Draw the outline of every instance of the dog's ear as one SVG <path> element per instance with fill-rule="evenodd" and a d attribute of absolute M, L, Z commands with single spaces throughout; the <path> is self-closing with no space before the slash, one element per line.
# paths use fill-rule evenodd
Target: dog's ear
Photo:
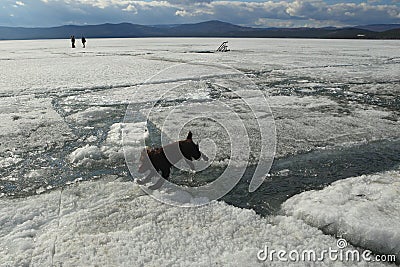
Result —
<path fill-rule="evenodd" d="M 192 133 L 190 130 L 187 137 L 187 140 L 192 140 Z"/>

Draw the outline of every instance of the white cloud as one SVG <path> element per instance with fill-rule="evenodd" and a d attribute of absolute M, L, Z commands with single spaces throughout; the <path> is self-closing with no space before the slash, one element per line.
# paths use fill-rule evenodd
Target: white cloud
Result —
<path fill-rule="evenodd" d="M 290 20 L 273 19 L 265 18 L 261 18 L 256 21 L 255 26 L 260 27 L 276 27 L 281 28 L 279 27 L 289 28 L 308 27 L 312 27 L 316 28 L 321 27 L 326 27 L 334 25 L 338 27 L 344 26 L 348 26 L 345 24 L 343 24 L 337 21 L 330 21 L 328 20 L 320 21 L 312 19 Z"/>
<path fill-rule="evenodd" d="M 311 25 L 336 26 L 381 23 L 400 23 L 400 0 L 370 0 L 360 3 L 353 3 L 345 1 L 327 2 L 323 0 L 295 0 L 291 1 L 273 0 L 262 2 L 195 0 L 140 1 L 128 0 L 29 0 L 30 12 L 24 13 L 19 9 L 0 11 L 0 24 L 14 24 L 18 26 L 45 26 L 65 24 L 71 21 L 78 24 L 92 24 L 108 22 L 130 22 L 144 24 L 189 23 L 215 19 L 242 25 L 257 26 L 284 26 Z M 12 13 L 15 15 L 13 21 L 2 19 L 4 15 Z M 14 2 L 7 0 L 11 5 L 23 6 L 24 2 L 20 1 Z"/>
<path fill-rule="evenodd" d="M 183 16 L 181 17 L 189 16 L 189 14 L 184 10 L 177 10 L 175 13 L 176 16 Z"/>
<path fill-rule="evenodd" d="M 122 9 L 125 11 L 132 12 L 136 14 L 137 14 L 137 8 L 133 5 L 129 4 L 126 8 Z"/>

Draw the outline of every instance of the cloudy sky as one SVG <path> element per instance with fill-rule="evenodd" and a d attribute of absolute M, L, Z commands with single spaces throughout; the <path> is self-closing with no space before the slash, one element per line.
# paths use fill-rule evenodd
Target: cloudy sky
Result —
<path fill-rule="evenodd" d="M 269 26 L 284 27 L 311 26 L 315 27 L 326 26 L 338 26 L 392 23 L 400 23 L 400 0 L 377 0 L 361 1 L 355 0 L 351 1 L 333 0 L 294 0 L 290 1 L 272 0 L 267 1 L 253 0 L 232 0 L 228 1 L 222 0 L 166 0 L 158 1 L 154 0 L 142 1 L 120 0 L 0 0 L 0 26 L 55 26 L 67 24 L 91 24 L 127 22 L 150 25 L 159 24 L 192 23 L 209 20 L 218 20 L 246 26 L 271 27 Z"/>

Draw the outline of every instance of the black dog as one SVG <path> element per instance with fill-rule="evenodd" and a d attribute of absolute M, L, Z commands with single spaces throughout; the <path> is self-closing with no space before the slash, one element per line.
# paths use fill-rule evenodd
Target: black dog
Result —
<path fill-rule="evenodd" d="M 194 165 L 192 162 L 193 159 L 198 160 L 202 157 L 206 161 L 208 160 L 207 156 L 200 152 L 199 145 L 194 143 L 192 139 L 192 133 L 189 131 L 187 139 L 172 143 L 160 148 L 144 149 L 141 154 L 140 160 L 141 164 L 138 170 L 139 173 L 143 173 L 150 170 L 150 172 L 145 179 L 141 180 L 137 180 L 139 184 L 143 184 L 149 182 L 152 177 L 156 176 L 159 171 L 161 171 L 161 176 L 165 179 L 160 179 L 153 185 L 148 188 L 154 190 L 161 187 L 166 179 L 170 177 L 170 171 L 172 166 L 183 158 L 193 171 L 194 169 Z"/>

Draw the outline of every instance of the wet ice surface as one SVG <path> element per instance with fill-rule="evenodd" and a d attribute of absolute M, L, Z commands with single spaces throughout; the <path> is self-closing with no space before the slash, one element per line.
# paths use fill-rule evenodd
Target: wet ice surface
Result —
<path fill-rule="evenodd" d="M 204 62 L 225 64 L 243 71 L 266 95 L 275 120 L 277 135 L 276 158 L 269 177 L 255 193 L 249 193 L 247 188 L 255 165 L 250 165 L 240 183 L 223 200 L 233 206 L 255 210 L 259 215 L 279 214 L 281 204 L 289 198 L 305 191 L 323 188 L 337 180 L 396 169 L 400 160 L 399 102 L 400 84 L 400 54 L 398 41 L 324 40 L 296 40 L 292 42 L 276 39 L 229 39 L 232 51 L 228 53 L 200 53 L 215 50 L 221 39 L 189 39 L 131 39 L 89 40 L 88 49 L 70 50 L 68 40 L 1 42 L 0 101 L 1 136 L 0 149 L 0 190 L 4 207 L 16 202 L 22 207 L 26 205 L 25 197 L 45 193 L 42 200 L 56 196 L 61 189 L 83 180 L 111 179 L 131 183 L 132 179 L 126 166 L 122 146 L 122 123 L 128 103 L 140 110 L 147 109 L 146 103 L 157 98 L 138 85 L 156 73 L 178 63 Z M 198 91 L 169 96 L 168 101 L 163 102 L 149 124 L 149 144 L 156 143 L 164 111 L 172 105 L 185 109 L 204 103 L 211 103 L 221 97 L 230 103 L 235 103 L 235 97 L 222 88 L 212 84 Z M 187 186 L 198 186 L 212 181 L 223 171 L 228 159 L 226 136 L 210 124 L 205 128 L 201 121 L 193 124 L 198 138 L 213 137 L 223 148 L 209 168 L 195 174 L 174 170 L 170 181 Z M 156 83 L 172 86 L 180 82 L 166 78 Z M 36 216 L 33 212 L 28 218 L 12 222 L 17 225 Z M 130 125 L 132 133 L 142 128 Z M 250 145 L 255 147 L 257 143 L 256 134 Z M 138 99 L 132 99 L 131 95 L 138 95 Z M 248 114 L 242 109 L 244 118 Z M 11 211 L 6 208 L 4 214 Z"/>
<path fill-rule="evenodd" d="M 124 177 L 128 176 L 121 149 L 111 156 L 99 151 L 111 146 L 118 146 L 118 142 L 108 145 L 106 137 L 119 139 L 114 127 L 121 122 L 128 104 L 133 102 L 139 110 L 145 108 L 147 102 L 160 96 L 148 94 L 146 88 L 137 86 L 157 72 L 181 62 L 216 62 L 229 65 L 243 71 L 267 95 L 275 120 L 278 144 L 271 180 L 259 191 L 285 187 L 284 193 L 269 196 L 267 200 L 257 197 L 257 203 L 241 200 L 237 205 L 251 207 L 264 214 L 279 208 L 279 204 L 287 197 L 311 188 L 322 187 L 334 180 L 361 174 L 385 170 L 398 161 L 399 113 L 398 50 L 396 41 L 355 41 L 297 40 L 293 43 L 275 39 L 265 40 L 231 40 L 232 51 L 228 53 L 197 53 L 207 49 L 212 51 L 217 39 L 112 39 L 108 40 L 93 40 L 88 49 L 69 50 L 64 40 L 44 41 L 22 41 L 17 44 L 21 47 L 17 52 L 14 42 L 2 42 L 2 64 L 1 95 L 2 141 L 0 146 L 1 182 L 1 192 L 6 195 L 30 195 L 40 188 L 53 188 L 78 179 L 90 179 L 112 173 Z M 224 98 L 231 103 L 238 101 L 225 89 L 212 84 L 196 92 L 184 91 L 179 95 L 171 95 L 160 107 L 178 106 L 182 109 L 193 107 L 198 103 L 211 103 L 216 99 Z M 221 149 L 212 167 L 197 176 L 194 182 L 206 183 L 222 170 L 229 155 L 229 149 Z M 78 151 L 81 158 L 86 150 L 90 164 L 83 167 L 77 159 L 70 158 Z M 310 157 L 317 159 L 326 158 L 324 165 L 307 166 Z M 198 137 L 216 136 L 217 127 L 199 133 Z M 343 165 L 356 166 L 347 173 L 339 163 L 328 164 L 329 160 L 336 163 L 347 157 Z M 172 77 L 164 77 L 166 87 L 178 84 Z M 173 176 L 174 182 L 186 184 L 184 175 Z M 157 116 L 153 116 L 154 133 L 151 137 L 158 136 Z M 286 179 L 298 181 L 294 187 L 280 184 Z M 217 141 L 225 148 L 227 138 L 222 134 Z M 249 142 L 256 148 L 257 135 Z M 381 162 L 370 167 L 370 161 Z M 300 172 L 296 164 L 304 165 Z M 356 162 L 354 155 L 364 162 Z M 248 195 L 240 190 L 238 195 Z M 310 175 L 315 181 L 310 183 Z M 133 94 L 139 99 L 132 99 Z M 160 112 L 159 119 L 164 119 Z"/>

